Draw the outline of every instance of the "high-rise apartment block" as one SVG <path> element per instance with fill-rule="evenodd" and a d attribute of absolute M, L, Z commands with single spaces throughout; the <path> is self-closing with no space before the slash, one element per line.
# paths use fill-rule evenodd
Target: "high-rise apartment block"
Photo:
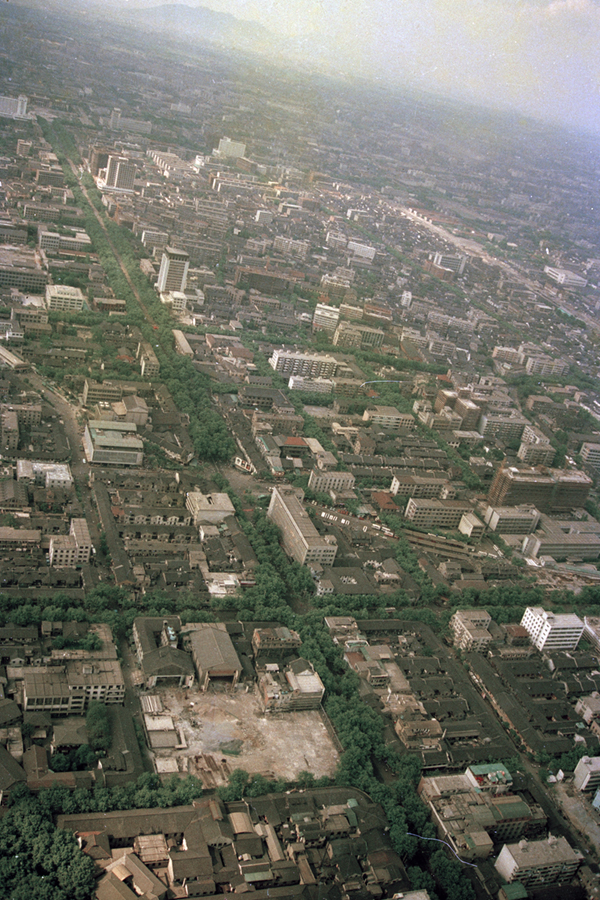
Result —
<path fill-rule="evenodd" d="M 156 287 L 160 293 L 169 291 L 184 292 L 187 281 L 187 275 L 189 267 L 189 255 L 187 252 L 168 246 L 163 251 L 159 273 Z"/>
<path fill-rule="evenodd" d="M 520 624 L 526 629 L 533 645 L 539 650 L 576 650 L 584 630 L 584 622 L 577 616 L 573 614 L 554 614 L 539 607 L 528 607 L 524 613 Z"/>
<path fill-rule="evenodd" d="M 107 187 L 117 190 L 128 191 L 133 191 L 136 172 L 136 167 L 134 163 L 126 157 L 110 155 L 107 162 L 105 183 Z"/>
<path fill-rule="evenodd" d="M 337 543 L 332 536 L 321 537 L 316 529 L 302 504 L 303 491 L 281 486 L 273 489 L 267 516 L 281 529 L 284 551 L 301 564 L 317 563 L 325 567 L 333 565 L 337 551 Z"/>

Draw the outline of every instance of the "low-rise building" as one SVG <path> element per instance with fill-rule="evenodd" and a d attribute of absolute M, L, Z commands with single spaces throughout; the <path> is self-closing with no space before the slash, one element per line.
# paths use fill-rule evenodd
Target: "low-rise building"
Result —
<path fill-rule="evenodd" d="M 409 413 L 403 413 L 394 407 L 384 406 L 374 406 L 366 409 L 363 415 L 363 420 L 372 424 L 395 429 L 404 428 L 414 429 L 415 425 L 415 420 L 413 415 Z"/>
<path fill-rule="evenodd" d="M 194 624 L 185 628 L 185 640 L 189 645 L 192 657 L 197 673 L 198 685 L 201 690 L 206 691 L 211 682 L 215 682 L 228 685 L 233 689 L 243 673 L 243 668 L 224 624 Z"/>
<path fill-rule="evenodd" d="M 17 466 L 16 473 L 18 481 L 43 486 L 50 491 L 59 489 L 70 490 L 73 486 L 73 477 L 68 464 L 49 463 L 30 460 L 17 460 Z"/>
<path fill-rule="evenodd" d="M 137 655 L 142 671 L 145 687 L 151 689 L 161 685 L 183 687 L 190 687 L 194 682 L 194 666 L 190 653 L 185 652 L 178 647 L 181 628 L 181 621 L 178 616 L 152 617 L 137 617 L 133 624 L 133 634 Z"/>
<path fill-rule="evenodd" d="M 210 494 L 204 494 L 198 491 L 190 491 L 186 496 L 186 507 L 193 516 L 193 523 L 196 527 L 202 524 L 213 524 L 218 525 L 222 523 L 228 516 L 235 515 L 235 509 L 231 500 L 227 494 L 214 492 Z"/>
<path fill-rule="evenodd" d="M 320 677 L 310 662 L 301 658 L 293 661 L 281 672 L 277 664 L 267 666 L 266 671 L 260 674 L 257 683 L 257 692 L 263 708 L 268 712 L 282 712 L 315 709 L 320 707 L 325 690 Z"/>
<path fill-rule="evenodd" d="M 83 438 L 84 451 L 88 462 L 96 464 L 127 466 L 141 466 L 143 459 L 143 442 L 137 436 L 137 427 L 134 423 L 124 422 L 114 422 L 98 420 L 90 420 L 86 426 Z"/>

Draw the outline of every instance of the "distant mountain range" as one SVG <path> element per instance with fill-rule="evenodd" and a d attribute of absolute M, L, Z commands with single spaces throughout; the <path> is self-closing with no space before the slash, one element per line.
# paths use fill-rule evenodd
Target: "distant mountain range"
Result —
<path fill-rule="evenodd" d="M 265 52 L 275 40 L 273 34 L 267 29 L 256 23 L 240 19 L 230 14 L 215 11 L 204 6 L 192 7 L 183 4 L 167 4 L 153 7 L 123 7 L 113 15 L 139 27 L 162 33 L 168 33 L 171 37 L 179 35 L 188 39 L 193 38 L 231 48 Z"/>

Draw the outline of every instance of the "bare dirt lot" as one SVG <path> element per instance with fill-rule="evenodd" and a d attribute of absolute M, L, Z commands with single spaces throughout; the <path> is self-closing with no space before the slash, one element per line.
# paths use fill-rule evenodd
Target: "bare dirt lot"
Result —
<path fill-rule="evenodd" d="M 229 692 L 222 691 L 192 692 L 177 689 L 158 692 L 165 713 L 172 716 L 175 727 L 183 732 L 188 748 L 171 750 L 169 756 L 183 757 L 179 760 L 180 770 L 187 770 L 214 784 L 226 783 L 228 773 L 236 768 L 242 768 L 250 773 L 292 780 L 302 771 L 309 771 L 317 777 L 333 774 L 338 761 L 338 754 L 318 710 L 286 713 L 278 715 L 264 714 L 254 693 L 241 691 Z M 239 750 L 239 753 L 224 753 L 224 743 L 227 749 Z"/>

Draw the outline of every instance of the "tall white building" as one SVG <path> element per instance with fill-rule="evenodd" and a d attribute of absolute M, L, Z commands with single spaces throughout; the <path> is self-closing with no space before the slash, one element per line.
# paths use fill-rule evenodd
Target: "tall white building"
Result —
<path fill-rule="evenodd" d="M 504 845 L 495 864 L 496 871 L 509 883 L 519 880 L 525 887 L 555 883 L 569 880 L 576 872 L 583 858 L 582 854 L 572 848 L 564 837 L 556 837 L 552 835 L 545 839 L 533 841 L 522 840 L 517 843 Z"/>
<path fill-rule="evenodd" d="M 163 252 L 157 284 L 156 286 L 159 293 L 170 291 L 181 292 L 185 290 L 189 265 L 189 255 L 187 252 L 167 246 Z"/>
<path fill-rule="evenodd" d="M 333 357 L 322 354 L 309 354 L 293 351 L 275 350 L 268 361 L 272 368 L 283 376 L 300 375 L 314 377 L 334 377 L 338 366 L 337 360 Z"/>
<path fill-rule="evenodd" d="M 521 621 L 521 625 L 526 628 L 532 643 L 538 650 L 575 650 L 584 631 L 584 622 L 574 614 L 554 614 L 537 607 L 527 607 Z"/>
<path fill-rule="evenodd" d="M 313 316 L 313 331 L 324 331 L 331 334 L 335 332 L 340 317 L 339 309 L 322 303 L 317 303 Z"/>

